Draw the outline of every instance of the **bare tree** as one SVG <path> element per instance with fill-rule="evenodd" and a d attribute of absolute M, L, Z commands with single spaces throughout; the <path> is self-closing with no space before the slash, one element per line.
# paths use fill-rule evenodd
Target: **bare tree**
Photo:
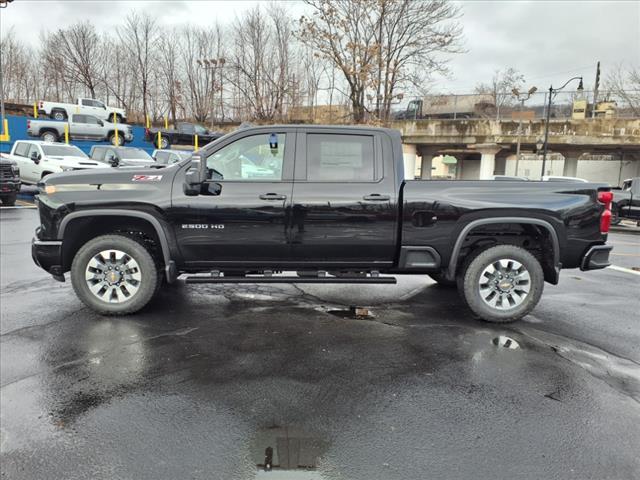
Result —
<path fill-rule="evenodd" d="M 628 68 L 620 63 L 607 78 L 605 84 L 605 89 L 619 98 L 623 100 L 626 105 L 631 111 L 636 116 L 640 115 L 640 67 L 631 65 Z"/>
<path fill-rule="evenodd" d="M 355 121 L 363 121 L 365 117 L 367 96 L 374 99 L 376 115 L 382 119 L 388 119 L 392 104 L 399 88 L 422 82 L 432 73 L 445 70 L 447 54 L 460 52 L 461 28 L 455 21 L 459 13 L 458 7 L 444 0 L 427 0 L 423 1 L 403 0 L 337 0 L 330 2 L 322 0 L 304 0 L 314 11 L 310 17 L 301 17 L 299 38 L 334 63 L 344 76 L 349 88 L 349 95 Z"/>
<path fill-rule="evenodd" d="M 514 87 L 520 87 L 525 81 L 524 75 L 514 68 L 509 67 L 502 70 L 496 70 L 490 82 L 488 83 L 479 83 L 475 88 L 475 92 L 490 97 L 497 110 L 497 116 L 501 109 L 514 103 L 515 99 L 511 92 Z"/>
<path fill-rule="evenodd" d="M 142 101 L 142 112 L 145 119 L 148 114 L 149 91 L 151 84 L 151 79 L 154 73 L 154 64 L 157 45 L 156 44 L 158 37 L 158 29 L 157 20 L 145 13 L 141 14 L 133 12 L 127 16 L 124 26 L 118 29 L 118 34 L 123 46 L 129 53 L 134 60 L 136 81 Z"/>

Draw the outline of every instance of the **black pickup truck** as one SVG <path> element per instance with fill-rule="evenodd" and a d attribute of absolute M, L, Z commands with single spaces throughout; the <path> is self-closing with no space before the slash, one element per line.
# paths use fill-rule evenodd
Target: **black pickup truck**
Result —
<path fill-rule="evenodd" d="M 204 145 L 224 135 L 222 133 L 212 132 L 201 126 L 185 122 L 178 122 L 175 129 L 145 128 L 145 140 L 152 143 L 159 149 L 167 149 L 172 145 L 187 145 L 194 146 L 195 136 L 198 135 L 198 145 Z M 158 132 L 160 132 L 160 140 L 158 145 Z"/>
<path fill-rule="evenodd" d="M 0 153 L 0 200 L 4 206 L 14 206 L 21 187 L 20 172 L 16 162 L 8 158 L 4 158 L 4 154 Z"/>
<path fill-rule="evenodd" d="M 611 246 L 606 245 L 612 195 L 607 185 L 567 182 L 449 181 L 404 181 L 401 135 L 395 130 L 359 127 L 271 126 L 241 129 L 212 142 L 190 158 L 169 166 L 70 172 L 47 176 L 39 185 L 38 204 L 41 222 L 31 248 L 35 262 L 60 281 L 68 271 L 77 296 L 89 307 L 104 314 L 133 313 L 146 305 L 164 282 L 173 283 L 180 274 L 187 274 L 186 283 L 395 283 L 395 274 L 427 274 L 444 286 L 456 286 L 472 311 L 483 320 L 502 322 L 517 320 L 532 310 L 541 297 L 544 282 L 557 284 L 561 268 L 589 270 L 607 267 Z"/>
<path fill-rule="evenodd" d="M 625 180 L 620 188 L 616 188 L 612 190 L 613 195 L 612 210 L 612 224 L 617 225 L 624 219 L 635 220 L 640 226 L 640 177 L 630 178 Z"/>

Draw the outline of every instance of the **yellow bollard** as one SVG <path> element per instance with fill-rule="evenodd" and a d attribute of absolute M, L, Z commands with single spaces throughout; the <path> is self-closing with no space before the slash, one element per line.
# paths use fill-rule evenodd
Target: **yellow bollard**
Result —
<path fill-rule="evenodd" d="M 164 121 L 165 129 L 169 130 L 168 129 L 168 119 L 165 115 L 164 120 Z"/>
<path fill-rule="evenodd" d="M 115 112 L 113 114 L 113 122 L 115 130 L 115 144 L 118 145 L 119 145 L 119 132 L 117 126 L 117 118 Z"/>
<path fill-rule="evenodd" d="M 159 130 L 157 133 L 157 148 L 159 149 L 163 148 L 161 146 L 161 133 Z"/>
<path fill-rule="evenodd" d="M 194 135 L 194 151 L 197 152 L 199 148 L 198 147 L 198 134 Z"/>
<path fill-rule="evenodd" d="M 150 120 L 148 114 L 146 117 L 146 128 L 149 129 L 150 127 Z"/>
<path fill-rule="evenodd" d="M 33 104 L 33 117 L 37 119 L 38 117 L 37 104 L 35 101 Z"/>
<path fill-rule="evenodd" d="M 8 119 L 5 118 L 3 122 L 3 126 L 2 133 L 0 133 L 0 142 L 9 142 L 10 140 L 9 130 L 8 123 Z"/>
<path fill-rule="evenodd" d="M 68 144 L 69 144 L 69 125 L 70 124 L 66 123 L 64 125 L 64 131 L 65 143 Z"/>

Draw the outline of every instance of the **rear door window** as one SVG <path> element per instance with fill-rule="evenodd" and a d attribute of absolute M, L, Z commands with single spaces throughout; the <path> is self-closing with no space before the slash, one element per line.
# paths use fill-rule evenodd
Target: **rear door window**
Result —
<path fill-rule="evenodd" d="M 95 148 L 92 153 L 91 158 L 99 161 L 103 161 L 105 157 L 105 155 L 106 149 L 102 148 Z"/>
<path fill-rule="evenodd" d="M 307 181 L 347 182 L 375 182 L 374 173 L 375 158 L 374 153 L 374 137 L 370 135 L 315 134 L 307 134 Z"/>

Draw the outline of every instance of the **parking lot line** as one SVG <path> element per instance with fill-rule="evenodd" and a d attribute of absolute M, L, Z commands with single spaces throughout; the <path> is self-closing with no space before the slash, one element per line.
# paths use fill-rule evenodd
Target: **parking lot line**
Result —
<path fill-rule="evenodd" d="M 618 271 L 635 275 L 640 275 L 640 271 L 636 271 L 632 269 L 627 268 L 614 265 L 611 265 L 607 268 Z"/>

